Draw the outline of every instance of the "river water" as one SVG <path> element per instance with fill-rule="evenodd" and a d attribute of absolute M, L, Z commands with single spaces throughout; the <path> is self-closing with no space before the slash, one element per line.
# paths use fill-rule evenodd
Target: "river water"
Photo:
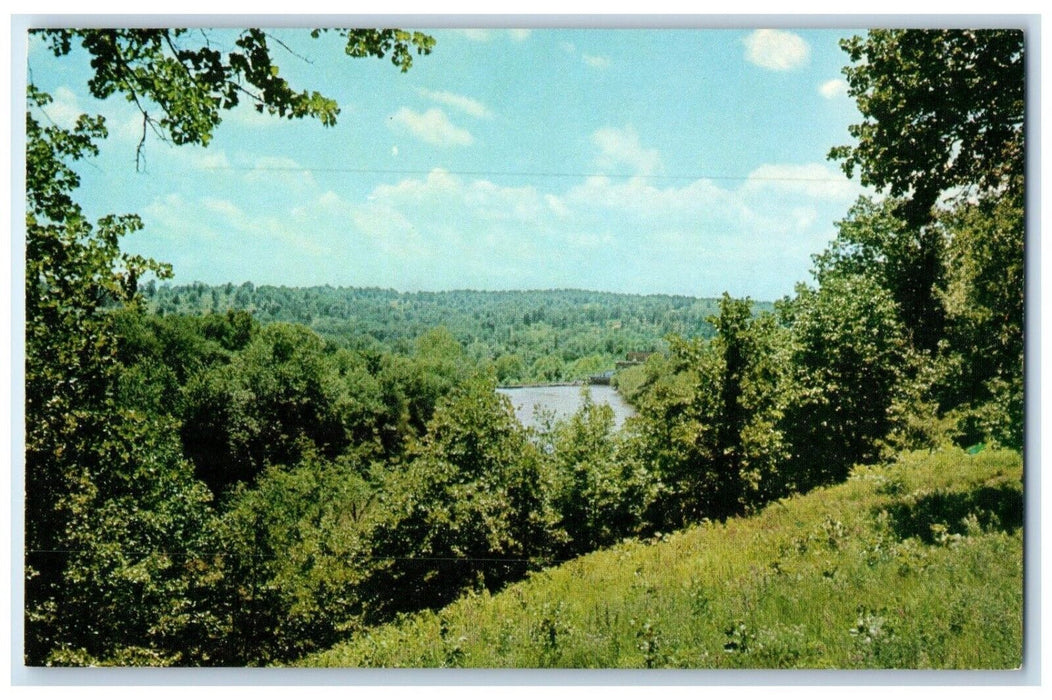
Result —
<path fill-rule="evenodd" d="M 609 404 L 614 412 L 615 427 L 620 428 L 627 417 L 634 415 L 635 411 L 612 387 L 605 385 L 591 385 L 589 386 L 552 386 L 509 388 L 502 388 L 497 391 L 509 397 L 519 421 L 526 427 L 538 427 L 534 410 L 552 411 L 557 419 L 567 418 L 577 412 L 583 404 L 582 391 L 587 390 L 595 404 Z"/>

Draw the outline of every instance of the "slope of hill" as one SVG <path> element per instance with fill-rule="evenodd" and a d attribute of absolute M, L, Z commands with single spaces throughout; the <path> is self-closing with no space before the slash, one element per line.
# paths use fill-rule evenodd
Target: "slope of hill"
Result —
<path fill-rule="evenodd" d="M 857 468 L 846 483 L 776 502 L 756 515 L 697 526 L 642 542 L 627 542 L 535 574 L 494 595 L 470 593 L 445 609 L 407 616 L 396 623 L 360 631 L 352 641 L 302 660 L 300 665 L 337 667 L 616 668 L 1015 668 L 1021 665 L 1023 624 L 1022 463 L 1017 452 L 988 451 L 973 455 L 957 449 L 905 454 L 889 466 Z"/>

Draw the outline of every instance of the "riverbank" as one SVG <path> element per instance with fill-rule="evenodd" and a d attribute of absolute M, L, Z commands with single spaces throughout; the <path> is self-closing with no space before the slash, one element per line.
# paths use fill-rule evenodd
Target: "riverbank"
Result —
<path fill-rule="evenodd" d="M 511 384 L 498 386 L 498 390 L 531 389 L 538 389 L 552 387 L 570 387 L 591 386 L 591 384 L 582 380 L 577 380 L 569 382 L 539 383 Z"/>

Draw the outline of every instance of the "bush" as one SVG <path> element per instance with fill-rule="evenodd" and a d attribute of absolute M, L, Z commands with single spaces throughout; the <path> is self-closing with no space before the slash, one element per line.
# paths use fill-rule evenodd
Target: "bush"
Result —
<path fill-rule="evenodd" d="M 219 529 L 222 580 L 217 583 L 213 607 L 223 613 L 222 632 L 215 637 L 210 662 L 218 664 L 254 665 L 289 660 L 336 643 L 353 630 L 361 611 L 357 587 L 368 566 L 368 547 L 365 535 L 375 496 L 354 463 L 309 457 L 294 467 L 270 467 L 251 488 L 242 484 L 232 495 Z"/>
<path fill-rule="evenodd" d="M 569 419 L 556 425 L 552 438 L 555 481 L 553 504 L 559 516 L 559 525 L 569 538 L 562 551 L 565 557 L 592 551 L 639 531 L 651 497 L 652 486 L 648 471 L 623 456 L 614 428 L 613 409 L 607 404 L 594 405 L 586 387 L 583 391 L 585 399 L 581 409 Z"/>

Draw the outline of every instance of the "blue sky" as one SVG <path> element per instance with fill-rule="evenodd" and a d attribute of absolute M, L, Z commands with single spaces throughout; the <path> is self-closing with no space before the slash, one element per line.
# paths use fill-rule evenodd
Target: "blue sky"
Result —
<path fill-rule="evenodd" d="M 28 48 L 32 80 L 55 97 L 48 116 L 62 125 L 81 112 L 105 114 L 111 133 L 99 157 L 79 167 L 84 183 L 79 197 L 93 218 L 115 211 L 140 213 L 146 229 L 126 239 L 123 248 L 174 264 L 175 282 L 377 286 L 402 290 L 583 288 L 610 291 L 780 298 L 809 277 L 810 256 L 823 248 L 862 189 L 825 158 L 830 147 L 849 142 L 848 125 L 861 120 L 839 73 L 847 58 L 836 43 L 853 30 L 536 29 L 434 30 L 436 49 L 403 74 L 385 60 L 347 58 L 335 36 L 314 40 L 294 29 L 273 30 L 297 55 L 274 49 L 281 71 L 295 87 L 316 89 L 340 102 L 338 126 L 260 116 L 241 107 L 227 114 L 208 147 L 174 146 L 148 139 L 145 169 L 136 172 L 134 151 L 143 127 L 136 109 L 118 97 L 99 103 L 85 93 L 88 68 L 82 54 L 55 60 L 41 45 Z M 232 47 L 232 35 L 218 32 L 212 43 Z"/>

